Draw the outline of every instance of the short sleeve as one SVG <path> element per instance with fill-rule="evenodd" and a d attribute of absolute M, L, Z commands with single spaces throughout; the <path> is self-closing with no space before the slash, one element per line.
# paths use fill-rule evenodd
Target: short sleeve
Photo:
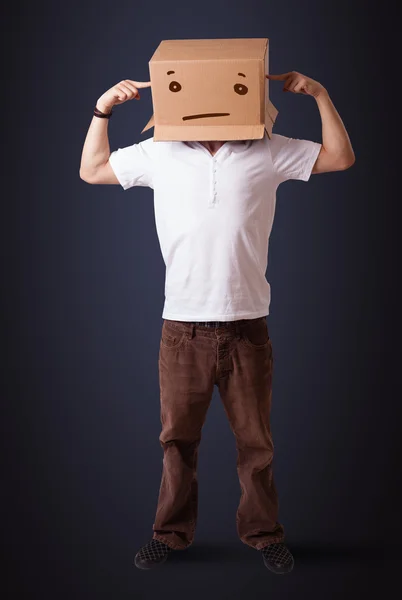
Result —
<path fill-rule="evenodd" d="M 275 172 L 281 181 L 292 179 L 308 181 L 317 158 L 322 146 L 318 143 L 307 140 L 301 140 L 274 134 L 268 140 L 269 148 Z"/>
<path fill-rule="evenodd" d="M 134 186 L 144 186 L 153 188 L 153 178 L 155 170 L 157 155 L 156 147 L 158 142 L 154 142 L 153 138 L 149 138 L 141 142 L 113 151 L 110 155 L 109 162 L 121 186 L 126 190 Z"/>

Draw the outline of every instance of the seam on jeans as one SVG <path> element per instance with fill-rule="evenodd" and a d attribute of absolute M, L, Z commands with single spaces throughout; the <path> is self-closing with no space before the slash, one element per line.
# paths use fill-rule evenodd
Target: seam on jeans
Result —
<path fill-rule="evenodd" d="M 240 492 L 239 504 L 238 508 L 236 512 L 236 527 L 239 537 L 241 537 L 240 534 L 239 521 L 240 523 L 239 510 L 240 506 L 244 493 L 242 485 L 240 481 L 241 494 Z"/>
<path fill-rule="evenodd" d="M 168 350 L 175 350 L 180 348 L 185 345 L 187 340 L 187 336 L 185 332 L 183 332 L 179 342 L 173 346 L 166 345 L 163 341 L 162 336 L 160 342 L 162 347 Z"/>
<path fill-rule="evenodd" d="M 250 347 L 254 349 L 259 350 L 265 349 L 269 347 L 271 341 L 270 338 L 267 341 L 267 342 L 261 345 L 256 345 L 251 342 L 244 336 L 240 338 L 240 341 L 244 343 L 247 347 Z"/>
<path fill-rule="evenodd" d="M 215 383 L 218 383 L 219 380 L 225 378 L 226 376 L 227 371 L 224 371 L 219 374 L 218 363 L 218 350 L 217 348 L 216 367 L 216 376 Z M 233 348 L 228 352 L 228 358 L 232 357 L 236 349 L 237 344 L 235 344 Z M 268 344 L 262 347 L 251 346 L 252 348 L 257 350 L 266 349 L 269 344 L 269 343 Z M 243 341 L 242 337 L 238 338 L 236 337 L 231 341 L 235 341 L 238 343 Z M 271 344 L 271 360 L 273 360 L 272 357 L 272 342 Z M 248 343 L 245 347 L 249 347 Z M 270 340 L 267 342 L 271 342 L 271 338 Z"/>
<path fill-rule="evenodd" d="M 183 549 L 187 548 L 190 544 L 183 546 L 176 544 L 173 543 L 169 540 L 160 534 L 154 533 L 153 536 L 154 539 L 157 539 L 161 541 L 171 548 L 176 550 Z"/>
<path fill-rule="evenodd" d="M 216 343 L 216 354 L 215 361 L 216 365 L 215 370 L 215 383 L 219 381 L 219 342 L 216 338 L 216 336 L 215 335 Z"/>
<path fill-rule="evenodd" d="M 196 516 L 195 512 L 196 504 L 196 499 L 193 494 L 194 489 L 193 486 L 193 479 L 191 485 L 191 497 L 192 517 L 189 522 L 190 527 L 191 526 L 189 538 L 191 539 L 191 543 L 194 537 L 195 530 L 196 526 Z M 193 471 L 193 478 L 196 473 L 197 456 L 198 450 L 198 445 L 193 455 L 193 463 L 192 467 Z"/>
<path fill-rule="evenodd" d="M 187 332 L 175 327 L 165 321 L 163 322 L 160 339 L 160 343 L 163 348 L 170 349 L 177 349 L 182 346 L 184 340 L 187 336 Z M 179 330 L 181 334 L 179 341 L 175 344 L 173 346 L 165 344 L 163 340 L 165 336 L 170 339 L 173 337 L 169 333 L 169 327 L 173 327 L 173 329 Z"/>
<path fill-rule="evenodd" d="M 240 338 L 239 338 L 241 342 L 245 343 L 246 345 L 250 347 L 258 350 L 261 349 L 265 349 L 271 345 L 272 347 L 271 339 L 269 334 L 268 325 L 266 321 L 266 319 L 264 319 L 265 323 L 265 327 L 268 337 L 267 341 L 265 343 L 261 344 L 255 344 L 250 341 L 247 336 L 247 332 L 245 328 L 242 332 L 242 334 Z"/>

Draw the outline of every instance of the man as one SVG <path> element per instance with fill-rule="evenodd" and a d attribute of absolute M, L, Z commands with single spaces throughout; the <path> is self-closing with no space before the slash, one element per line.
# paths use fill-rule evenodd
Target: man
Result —
<path fill-rule="evenodd" d="M 284 541 L 284 528 L 278 521 L 278 500 L 272 472 L 273 447 L 269 419 L 272 384 L 272 347 L 267 327 L 270 287 L 265 277 L 269 237 L 273 223 L 277 186 L 288 179 L 308 180 L 311 174 L 345 170 L 354 163 L 354 155 L 348 135 L 326 89 L 319 83 L 296 72 L 266 76 L 271 80 L 283 81 L 285 91 L 313 96 L 322 119 L 322 144 L 275 135 L 255 140 L 217 142 L 154 142 L 153 138 L 110 153 L 107 132 L 108 119 L 114 106 L 140 97 L 139 89 L 150 86 L 150 82 L 122 81 L 100 96 L 84 145 L 80 173 L 82 179 L 93 184 L 121 184 L 125 190 L 133 186 L 147 186 L 154 189 L 156 227 L 166 268 L 165 301 L 159 359 L 162 433 L 159 438 L 164 451 L 163 470 L 152 540 L 138 551 L 135 566 L 145 569 L 162 564 L 171 551 L 187 548 L 193 541 L 197 515 L 197 454 L 203 426 L 213 389 L 217 385 L 235 438 L 238 452 L 237 466 L 241 490 L 241 498 L 236 517 L 238 534 L 243 542 L 261 552 L 265 566 L 275 573 L 287 573 L 293 568 L 294 560 Z"/>

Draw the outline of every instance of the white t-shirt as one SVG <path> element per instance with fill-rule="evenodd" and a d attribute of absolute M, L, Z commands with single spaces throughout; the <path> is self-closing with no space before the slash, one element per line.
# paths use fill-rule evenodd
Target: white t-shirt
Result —
<path fill-rule="evenodd" d="M 185 321 L 230 321 L 256 318 L 269 314 L 270 286 L 266 278 L 268 255 L 268 243 L 274 217 L 277 186 L 288 179 L 308 180 L 321 147 L 319 143 L 273 135 L 270 140 L 266 134 L 261 140 L 233 141 L 225 142 L 213 157 L 200 142 L 154 142 L 152 138 L 112 152 L 109 160 L 118 180 L 125 190 L 134 186 L 148 186 L 154 190 L 155 222 L 163 258 L 166 266 L 165 299 L 162 318 Z"/>

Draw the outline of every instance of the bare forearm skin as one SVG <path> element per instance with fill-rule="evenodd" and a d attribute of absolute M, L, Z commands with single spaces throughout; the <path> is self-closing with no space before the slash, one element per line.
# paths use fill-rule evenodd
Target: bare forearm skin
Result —
<path fill-rule="evenodd" d="M 325 87 L 315 98 L 319 110 L 322 123 L 322 145 L 325 152 L 338 166 L 340 170 L 350 167 L 355 162 L 355 155 L 347 132 L 342 120 L 333 103 Z"/>
<path fill-rule="evenodd" d="M 84 143 L 81 160 L 80 171 L 80 177 L 88 183 L 111 184 L 118 184 L 119 182 L 109 162 L 110 153 L 110 149 L 108 137 L 108 123 L 109 119 L 94 116 L 92 120 Z M 125 79 L 108 90 L 99 97 L 96 105 L 99 110 L 106 114 L 110 113 L 114 106 L 133 99 L 140 99 L 139 89 L 146 88 L 151 86 L 151 82 L 136 81 Z"/>
<path fill-rule="evenodd" d="M 102 166 L 106 164 L 110 155 L 110 149 L 108 135 L 108 127 L 109 119 L 96 117 L 94 115 L 89 127 L 84 144 L 81 158 L 80 173 L 80 177 L 85 180 L 90 180 Z M 111 111 L 106 107 L 97 105 L 100 111 L 107 113 Z"/>

